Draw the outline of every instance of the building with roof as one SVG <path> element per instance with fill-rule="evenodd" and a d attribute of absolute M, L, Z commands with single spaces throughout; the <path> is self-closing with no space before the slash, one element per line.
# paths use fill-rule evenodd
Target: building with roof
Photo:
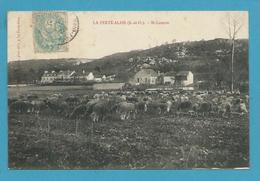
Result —
<path fill-rule="evenodd" d="M 176 86 L 191 86 L 194 82 L 194 77 L 192 72 L 190 71 L 181 71 L 177 73 L 175 78 L 175 82 Z"/>
<path fill-rule="evenodd" d="M 164 74 L 163 77 L 163 84 L 168 85 L 173 85 L 175 82 L 175 76 L 176 76 L 175 72 L 168 72 Z"/>
<path fill-rule="evenodd" d="M 44 71 L 44 73 L 41 78 L 41 83 L 44 84 L 53 83 L 57 78 L 57 73 L 54 71 L 48 72 L 50 71 Z"/>
<path fill-rule="evenodd" d="M 86 79 L 89 81 L 93 81 L 95 78 L 94 74 L 91 72 L 87 75 Z"/>
<path fill-rule="evenodd" d="M 83 81 L 85 81 L 87 78 L 87 72 L 86 74 L 85 70 L 80 71 L 82 72 L 77 72 L 77 76 L 78 80 Z"/>
<path fill-rule="evenodd" d="M 58 72 L 52 71 L 51 72 L 45 71 L 41 78 L 41 84 L 48 84 L 56 82 L 54 81 L 70 82 L 76 80 L 74 79 L 78 79 L 78 75 L 77 75 L 76 71 L 71 71 L 69 70 L 63 71 L 62 70 Z"/>
<path fill-rule="evenodd" d="M 69 70 L 63 71 L 62 70 L 58 72 L 57 75 L 56 79 L 54 80 L 72 81 L 70 80 L 72 80 L 76 79 L 78 76 L 76 72 L 77 71 L 71 71 Z"/>
<path fill-rule="evenodd" d="M 142 69 L 135 74 L 133 78 L 130 82 L 131 84 L 140 85 L 140 84 L 155 85 L 157 82 L 158 74 L 152 69 L 148 68 L 144 68 Z"/>

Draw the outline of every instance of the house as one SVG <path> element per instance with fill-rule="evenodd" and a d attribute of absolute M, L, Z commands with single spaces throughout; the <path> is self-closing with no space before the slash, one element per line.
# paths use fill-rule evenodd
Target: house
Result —
<path fill-rule="evenodd" d="M 163 84 L 169 85 L 173 85 L 175 82 L 175 76 L 164 76 L 163 79 Z"/>
<path fill-rule="evenodd" d="M 103 80 L 102 79 L 102 75 L 96 75 L 93 80 L 96 82 L 102 82 Z"/>
<path fill-rule="evenodd" d="M 47 84 L 52 83 L 56 81 L 61 81 L 68 82 L 73 81 L 78 78 L 78 77 L 75 71 L 69 71 L 71 70 L 63 71 L 62 70 L 58 72 L 58 73 L 54 71 L 48 72 L 49 71 L 45 71 L 41 78 L 41 83 L 43 84 Z"/>
<path fill-rule="evenodd" d="M 115 74 L 111 75 L 110 75 L 106 77 L 107 81 L 114 81 L 116 76 Z"/>
<path fill-rule="evenodd" d="M 92 81 L 96 78 L 95 77 L 91 71 L 87 76 L 86 78 L 88 81 Z"/>
<path fill-rule="evenodd" d="M 63 71 L 62 70 L 58 72 L 57 75 L 57 76 L 55 80 L 69 81 L 74 80 L 78 77 L 77 76 L 76 71 L 69 71 L 71 70 Z"/>
<path fill-rule="evenodd" d="M 175 82 L 175 73 L 173 72 L 168 72 L 164 74 L 163 79 L 163 84 L 169 85 L 173 85 Z"/>
<path fill-rule="evenodd" d="M 53 83 L 57 78 L 57 73 L 54 71 L 50 71 L 52 72 L 45 71 L 41 78 L 41 83 L 44 84 Z"/>
<path fill-rule="evenodd" d="M 78 80 L 83 82 L 86 81 L 91 80 L 89 81 L 94 80 L 94 76 L 92 72 L 91 72 L 87 74 L 85 71 L 86 70 L 79 71 L 79 72 L 67 70 L 68 71 L 60 71 L 57 75 L 57 80 L 60 81 L 65 82 L 78 81 Z"/>
<path fill-rule="evenodd" d="M 158 75 L 153 69 L 148 68 L 144 68 L 142 69 L 135 74 L 133 78 L 130 82 L 132 84 L 138 85 L 143 84 L 152 85 L 156 84 Z"/>
<path fill-rule="evenodd" d="M 107 79 L 106 75 L 104 75 L 100 78 L 102 78 L 102 81 L 106 81 L 106 77 Z"/>
<path fill-rule="evenodd" d="M 83 81 L 87 80 L 87 74 L 84 69 L 82 72 L 77 73 L 77 76 L 78 80 Z"/>
<path fill-rule="evenodd" d="M 179 72 L 178 72 L 175 78 L 176 86 L 188 86 L 193 84 L 194 80 L 193 73 L 190 71 L 181 71 Z"/>

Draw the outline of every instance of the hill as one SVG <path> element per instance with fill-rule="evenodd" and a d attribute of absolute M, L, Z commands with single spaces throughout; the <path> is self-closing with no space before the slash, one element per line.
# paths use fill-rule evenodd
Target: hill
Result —
<path fill-rule="evenodd" d="M 16 83 L 27 83 L 35 80 L 39 80 L 44 70 L 75 70 L 80 71 L 84 70 L 88 72 L 92 71 L 98 74 L 116 74 L 117 78 L 122 81 L 126 81 L 134 74 L 144 66 L 149 66 L 157 71 L 164 72 L 186 70 L 191 70 L 195 75 L 195 80 L 204 80 L 212 82 L 214 84 L 229 84 L 231 73 L 231 44 L 229 40 L 225 39 L 215 39 L 213 40 L 203 41 L 179 42 L 170 44 L 166 44 L 144 50 L 138 50 L 127 52 L 113 54 L 99 59 L 88 62 L 77 59 L 41 60 L 13 61 L 8 64 L 9 72 L 9 84 Z M 234 71 L 235 82 L 237 83 L 248 80 L 248 40 L 244 39 L 236 40 L 235 48 Z"/>

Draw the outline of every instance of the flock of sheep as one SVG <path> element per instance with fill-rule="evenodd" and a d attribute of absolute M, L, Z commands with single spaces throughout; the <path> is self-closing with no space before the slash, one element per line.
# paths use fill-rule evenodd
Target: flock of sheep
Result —
<path fill-rule="evenodd" d="M 240 94 L 239 92 L 233 93 L 228 92 L 224 93 L 221 91 L 203 92 L 193 91 L 195 92 L 171 91 L 112 91 L 108 92 L 103 92 L 90 95 L 75 95 L 65 96 L 61 94 L 55 94 L 42 98 L 32 94 L 8 99 L 9 114 L 33 114 L 38 115 L 46 114 L 50 115 L 63 116 L 70 119 L 83 119 L 92 120 L 93 122 L 104 121 L 107 119 L 112 119 L 116 117 L 121 120 L 136 119 L 138 115 L 165 115 L 180 116 L 184 115 L 193 116 L 208 116 L 229 117 L 235 114 L 240 116 L 248 114 L 248 108 L 249 96 Z"/>

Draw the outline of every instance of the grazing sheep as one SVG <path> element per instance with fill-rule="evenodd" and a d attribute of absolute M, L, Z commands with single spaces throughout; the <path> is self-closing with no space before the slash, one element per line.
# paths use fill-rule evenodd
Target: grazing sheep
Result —
<path fill-rule="evenodd" d="M 212 108 L 212 107 L 211 103 L 207 102 L 202 102 L 199 106 L 199 112 L 202 113 L 203 116 L 205 116 L 205 114 L 209 114 L 211 112 Z"/>
<path fill-rule="evenodd" d="M 72 96 L 70 96 L 64 100 L 71 106 L 77 105 L 80 101 L 78 97 Z"/>
<path fill-rule="evenodd" d="M 135 105 L 136 104 L 125 102 L 120 102 L 117 106 L 117 112 L 120 114 L 120 118 L 123 120 L 131 119 L 135 119 L 136 114 Z"/>
<path fill-rule="evenodd" d="M 234 113 L 243 114 L 247 114 L 248 112 L 247 108 L 245 103 L 239 102 L 238 103 L 233 105 L 232 108 L 232 112 Z"/>
<path fill-rule="evenodd" d="M 245 100 L 247 105 L 249 102 L 249 95 L 245 95 Z"/>
<path fill-rule="evenodd" d="M 177 111 L 187 112 L 192 109 L 192 105 L 191 101 L 183 101 L 185 102 L 180 102 L 177 109 L 179 110 Z"/>
<path fill-rule="evenodd" d="M 46 105 L 46 101 L 39 100 L 35 100 L 31 102 L 33 106 L 33 113 L 38 114 L 39 114 L 48 108 L 47 103 Z"/>
<path fill-rule="evenodd" d="M 199 111 L 200 106 L 199 103 L 193 103 L 192 106 L 192 111 L 189 111 L 190 115 L 193 116 L 198 116 L 198 114 L 197 114 Z"/>
<path fill-rule="evenodd" d="M 32 109 L 31 108 L 31 104 L 29 102 L 25 101 L 18 100 L 18 101 L 13 102 L 10 106 L 10 113 L 28 113 L 28 110 Z"/>
<path fill-rule="evenodd" d="M 69 107 L 69 104 L 65 102 L 54 101 L 50 101 L 48 100 L 47 99 L 46 104 L 50 110 L 51 110 L 53 114 L 58 115 L 58 114 L 62 114 L 67 111 L 68 111 Z"/>
<path fill-rule="evenodd" d="M 90 96 L 88 95 L 83 95 L 81 101 L 80 99 L 80 104 L 87 104 L 90 100 Z"/>
<path fill-rule="evenodd" d="M 105 100 L 100 100 L 95 103 L 94 103 L 89 107 L 87 107 L 87 111 L 88 115 L 90 112 L 90 117 L 91 117 L 93 122 L 104 121 L 107 116 L 112 114 L 115 109 L 115 103 L 114 101 L 103 99 Z"/>
<path fill-rule="evenodd" d="M 146 113 L 147 111 L 147 103 L 143 101 L 135 103 L 136 108 L 136 112 L 139 113 Z"/>
<path fill-rule="evenodd" d="M 85 113 L 86 113 L 87 107 L 86 105 L 78 105 L 78 106 L 74 108 L 72 112 L 69 116 L 70 119 L 79 119 L 83 117 L 84 117 Z"/>
<path fill-rule="evenodd" d="M 161 114 L 163 110 L 166 110 L 166 104 L 155 101 L 150 101 L 152 102 L 148 102 L 147 107 L 148 112 L 154 114 Z"/>
<path fill-rule="evenodd" d="M 126 99 L 127 102 L 132 102 L 133 103 L 138 102 L 138 98 L 131 96 L 127 96 Z"/>
<path fill-rule="evenodd" d="M 226 101 L 225 101 L 221 103 L 218 108 L 218 114 L 222 116 L 223 117 L 226 115 L 230 116 L 232 104 L 230 102 Z"/>
<path fill-rule="evenodd" d="M 90 116 L 93 111 L 93 108 L 95 104 L 99 102 L 99 100 L 97 99 L 93 99 L 91 100 L 86 104 L 86 108 L 85 115 L 86 118 Z"/>
<path fill-rule="evenodd" d="M 248 112 L 247 108 L 245 103 L 240 103 L 240 105 L 239 109 L 242 114 L 247 114 Z"/>
<path fill-rule="evenodd" d="M 127 99 L 128 98 L 124 95 L 122 95 L 121 98 L 122 101 L 126 101 Z"/>
<path fill-rule="evenodd" d="M 168 114 L 171 110 L 173 104 L 172 101 L 168 100 L 166 103 L 167 108 L 166 109 L 166 110 Z"/>

